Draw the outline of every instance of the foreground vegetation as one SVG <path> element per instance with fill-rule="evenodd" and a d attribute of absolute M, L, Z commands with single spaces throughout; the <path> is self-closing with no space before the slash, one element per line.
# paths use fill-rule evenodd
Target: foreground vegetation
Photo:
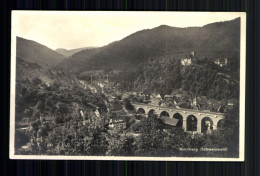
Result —
<path fill-rule="evenodd" d="M 212 156 L 217 157 L 237 157 L 238 153 L 238 136 L 239 132 L 238 113 L 238 106 L 231 111 L 227 113 L 222 128 L 209 135 L 191 135 L 183 132 L 182 128 L 173 128 L 165 131 L 163 122 L 154 114 L 150 114 L 148 118 L 140 116 L 124 117 L 127 121 L 127 127 L 124 131 L 120 131 L 109 128 L 108 124 L 110 119 L 119 115 L 115 113 L 107 114 L 109 113 L 102 114 L 98 121 L 92 122 L 88 121 L 84 126 L 75 104 L 73 107 L 69 107 L 77 102 L 80 106 L 87 102 L 102 103 L 100 95 L 93 95 L 83 89 L 78 88 L 78 94 L 86 98 L 86 102 L 74 97 L 70 101 L 60 98 L 65 95 L 65 91 L 55 98 L 61 102 L 57 104 L 57 110 L 54 110 L 44 107 L 42 112 L 37 100 L 33 103 L 36 104 L 35 111 L 38 109 L 40 113 L 47 112 L 59 114 L 55 120 L 51 122 L 42 121 L 36 117 L 35 113 L 32 114 L 33 121 L 30 128 L 24 131 L 16 130 L 16 154 L 44 155 L 51 155 L 100 156 L 168 156 L 208 157 Z M 227 151 L 200 151 L 204 148 L 227 148 Z M 31 150 L 22 150 L 21 146 L 25 145 L 30 141 Z M 181 148 L 185 148 L 198 149 L 198 151 L 182 151 Z M 21 100 L 26 101 L 26 97 L 20 97 L 18 104 Z M 52 95 L 47 94 L 47 99 L 51 100 Z M 127 108 L 129 102 L 125 100 L 124 102 Z M 52 88 L 55 90 L 52 86 L 44 88 L 47 89 Z M 40 82 L 38 86 L 43 85 Z M 58 106 L 62 103 L 62 106 Z M 52 107 L 56 107 L 54 104 Z"/>
<path fill-rule="evenodd" d="M 135 115 L 130 116 L 124 113 L 115 111 L 110 113 L 107 109 L 110 105 L 106 96 L 101 93 L 92 93 L 88 88 L 80 86 L 79 82 L 76 78 L 68 76 L 60 72 L 60 76 L 54 76 L 51 83 L 47 84 L 39 78 L 21 79 L 17 80 L 16 91 L 16 122 L 21 121 L 25 117 L 29 118 L 31 122 L 30 127 L 26 130 L 19 130 L 17 124 L 15 135 L 15 144 L 16 154 L 49 155 L 76 155 L 83 156 L 87 155 L 102 156 L 165 156 L 208 157 L 212 156 L 217 157 L 238 157 L 239 140 L 239 112 L 238 105 L 226 113 L 222 128 L 209 134 L 200 135 L 198 134 L 193 135 L 186 133 L 180 128 L 172 128 L 165 130 L 165 124 L 154 114 L 150 114 L 148 118 Z M 163 94 L 168 94 L 173 89 L 182 89 L 189 92 L 194 95 L 202 95 L 219 100 L 231 98 L 238 98 L 238 84 L 235 83 L 238 78 L 233 75 L 227 80 L 225 75 L 229 72 L 235 73 L 237 66 L 231 65 L 228 67 L 229 71 L 216 66 L 206 59 L 204 60 L 198 60 L 192 65 L 184 68 L 180 66 L 179 60 L 170 60 L 164 63 L 155 60 L 151 60 L 146 64 L 142 64 L 137 68 L 135 73 L 123 73 L 112 77 L 115 83 L 120 83 L 118 87 L 121 91 L 134 90 L 142 90 L 147 93 L 159 92 Z M 96 117 L 94 121 L 90 120 L 89 117 L 82 119 L 80 112 L 82 108 L 87 112 L 93 111 L 87 106 L 90 104 L 97 106 L 104 110 L 100 117 Z M 122 131 L 109 128 L 109 120 L 119 117 L 123 118 L 126 123 L 126 129 Z M 122 105 L 127 109 L 132 110 L 129 101 L 125 100 L 121 101 L 118 99 L 112 103 L 112 106 L 118 106 Z M 54 120 L 48 121 L 41 120 L 40 117 L 49 117 L 54 117 Z M 204 151 L 207 149 L 228 149 L 225 151 Z M 21 147 L 30 144 L 30 150 L 26 150 Z M 87 80 L 91 75 L 85 75 Z M 83 120 L 87 120 L 84 126 Z M 181 149 L 190 149 L 185 151 Z"/>

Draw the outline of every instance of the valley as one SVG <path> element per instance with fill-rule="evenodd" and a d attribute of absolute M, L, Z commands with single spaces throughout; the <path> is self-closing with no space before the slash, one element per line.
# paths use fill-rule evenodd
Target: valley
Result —
<path fill-rule="evenodd" d="M 229 21 L 209 24 L 202 27 L 179 28 L 162 25 L 155 28 L 142 30 L 102 47 L 87 47 L 71 50 L 61 49 L 53 50 L 36 42 L 17 37 L 16 72 L 16 89 L 15 144 L 16 154 L 40 155 L 107 156 L 119 156 L 208 157 L 238 157 L 238 143 L 240 67 L 239 46 L 240 36 L 240 18 Z M 206 148 L 227 148 L 228 152 L 199 150 L 197 153 L 180 150 L 184 148 L 196 148 L 201 149 Z"/>

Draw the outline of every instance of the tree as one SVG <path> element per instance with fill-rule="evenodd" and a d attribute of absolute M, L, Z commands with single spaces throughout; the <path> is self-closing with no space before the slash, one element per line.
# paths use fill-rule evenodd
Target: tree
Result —
<path fill-rule="evenodd" d="M 57 111 L 63 116 L 64 115 L 68 115 L 69 111 L 70 113 L 70 108 L 68 104 L 64 103 L 60 103 L 62 102 L 58 103 L 58 107 Z"/>
<path fill-rule="evenodd" d="M 28 118 L 32 116 L 33 114 L 33 110 L 29 108 L 26 108 L 24 111 L 24 115 Z"/>
<path fill-rule="evenodd" d="M 42 80 L 40 78 L 36 77 L 32 79 L 32 83 L 35 85 L 39 85 L 42 84 Z"/>
<path fill-rule="evenodd" d="M 126 97 L 123 101 L 126 109 L 131 111 L 135 109 L 134 108 L 131 104 L 129 99 L 127 98 Z"/>
<path fill-rule="evenodd" d="M 78 124 L 76 120 L 73 119 L 70 121 L 70 125 L 64 126 L 60 126 L 56 127 L 53 131 L 49 133 L 48 137 L 46 137 L 46 143 L 50 143 L 54 145 L 48 149 L 49 152 L 55 154 L 78 155 L 83 155 L 102 156 L 106 154 L 108 146 L 108 143 L 106 139 L 106 135 L 107 131 L 105 129 L 97 127 L 92 124 L 90 124 L 87 126 L 83 126 Z M 58 147 L 58 151 L 54 150 Z"/>
<path fill-rule="evenodd" d="M 226 141 L 226 147 L 230 148 L 228 154 L 234 157 L 234 156 L 238 156 L 239 152 L 239 103 L 238 103 L 229 111 L 225 114 L 224 123 L 223 121 L 223 126 L 220 130 L 219 128 L 219 133 L 223 135 Z"/>
<path fill-rule="evenodd" d="M 88 132 L 90 132 L 90 134 L 89 135 L 85 137 L 86 143 L 84 147 L 85 147 L 85 151 L 87 155 L 98 156 L 104 156 L 106 153 L 108 146 L 108 141 L 107 143 L 106 138 L 101 131 L 101 128 L 97 128 Z"/>
<path fill-rule="evenodd" d="M 107 153 L 107 155 L 114 156 L 134 156 L 136 151 L 137 147 L 135 143 L 135 139 L 131 136 L 122 136 L 122 137 L 119 135 L 113 135 L 112 139 L 111 137 L 110 140 L 109 145 Z"/>
<path fill-rule="evenodd" d="M 39 119 L 36 120 L 31 123 L 32 129 L 33 131 L 37 132 L 39 129 L 39 127 L 41 123 Z"/>
<path fill-rule="evenodd" d="M 52 87 L 56 90 L 61 86 L 61 82 L 57 80 L 56 80 L 52 83 Z"/>
<path fill-rule="evenodd" d="M 43 100 L 39 100 L 36 105 L 35 108 L 36 108 L 38 112 L 42 113 L 46 113 L 45 108 L 45 101 Z"/>
<path fill-rule="evenodd" d="M 140 138 L 137 143 L 139 144 L 138 147 L 137 151 L 138 155 L 149 156 L 164 156 L 165 154 L 165 150 L 163 147 L 162 143 L 165 136 L 164 136 L 165 134 L 161 131 L 154 130 L 153 132 L 152 130 L 148 133 L 142 133 L 140 137 Z"/>
<path fill-rule="evenodd" d="M 165 150 L 163 147 L 162 143 L 165 136 L 162 126 L 163 125 L 160 119 L 157 118 L 157 115 L 152 115 L 146 119 L 142 119 L 140 123 L 140 130 L 141 134 L 140 138 L 137 143 L 139 144 L 138 146 L 137 153 L 141 155 L 148 156 L 161 156 L 165 155 Z"/>
<path fill-rule="evenodd" d="M 22 132 L 18 130 L 16 130 L 15 133 L 15 148 L 17 149 L 24 145 L 26 145 L 26 143 L 28 143 L 30 138 L 28 136 L 25 132 Z"/>
<path fill-rule="evenodd" d="M 21 94 L 24 95 L 26 94 L 28 90 L 27 89 L 26 87 L 22 87 L 21 90 Z"/>

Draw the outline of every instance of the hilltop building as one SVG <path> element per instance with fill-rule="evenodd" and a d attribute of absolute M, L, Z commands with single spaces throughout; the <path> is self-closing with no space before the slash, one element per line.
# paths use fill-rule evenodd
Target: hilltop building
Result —
<path fill-rule="evenodd" d="M 192 64 L 192 61 L 195 56 L 195 52 L 193 51 L 192 51 L 189 56 L 190 57 L 183 58 L 181 59 L 181 63 L 183 66 L 187 66 Z"/>
<path fill-rule="evenodd" d="M 216 59 L 214 63 L 220 66 L 221 67 L 226 66 L 228 63 L 228 59 L 227 58 L 223 58 L 221 59 Z"/>

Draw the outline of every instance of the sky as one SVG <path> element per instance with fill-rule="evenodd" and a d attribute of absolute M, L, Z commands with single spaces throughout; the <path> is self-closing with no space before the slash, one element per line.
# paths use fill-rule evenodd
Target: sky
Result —
<path fill-rule="evenodd" d="M 85 47 L 98 47 L 103 46 L 115 41 L 120 40 L 129 35 L 140 30 L 153 28 L 162 25 L 166 25 L 174 27 L 181 27 L 202 26 L 210 23 L 231 20 L 241 16 L 241 13 L 231 12 L 223 12 L 219 13 L 215 12 L 191 12 L 187 13 L 181 12 L 103 12 L 93 12 L 49 11 L 12 11 L 12 37 L 16 36 L 35 41 L 48 47 L 55 50 L 55 49 L 60 48 L 71 49 Z"/>

